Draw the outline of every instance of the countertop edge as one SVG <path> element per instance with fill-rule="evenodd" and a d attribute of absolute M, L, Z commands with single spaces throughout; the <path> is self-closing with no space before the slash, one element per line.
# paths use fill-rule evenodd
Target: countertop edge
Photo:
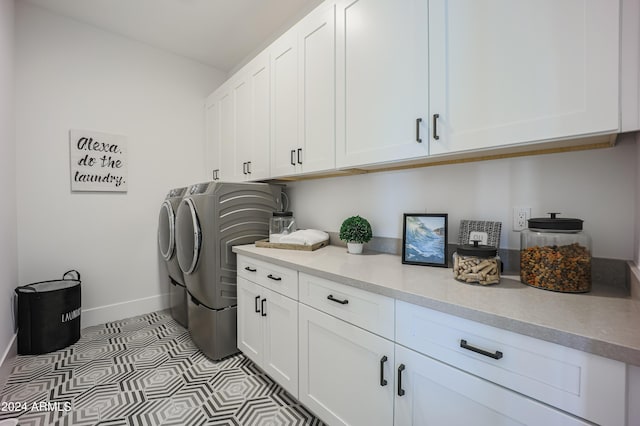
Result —
<path fill-rule="evenodd" d="M 476 310 L 471 308 L 414 294 L 343 276 L 297 263 L 244 250 L 240 247 L 234 247 L 233 251 L 238 254 L 296 270 L 305 273 L 399 300 L 491 326 L 600 356 L 629 364 L 640 366 L 640 350 L 606 341 L 540 325 L 502 316 L 494 313 Z"/>

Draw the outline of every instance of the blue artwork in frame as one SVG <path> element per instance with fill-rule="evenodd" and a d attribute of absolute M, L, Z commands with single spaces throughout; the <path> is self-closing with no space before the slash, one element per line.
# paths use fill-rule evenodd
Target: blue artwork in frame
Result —
<path fill-rule="evenodd" d="M 406 264 L 447 267 L 448 233 L 448 214 L 417 214 L 404 214 L 403 229 L 402 263 Z"/>

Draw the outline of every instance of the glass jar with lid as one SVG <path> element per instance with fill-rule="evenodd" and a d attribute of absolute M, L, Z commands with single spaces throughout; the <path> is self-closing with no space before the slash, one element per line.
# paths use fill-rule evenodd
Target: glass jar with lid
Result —
<path fill-rule="evenodd" d="M 557 218 L 558 213 L 548 213 L 551 217 L 528 219 L 529 228 L 521 231 L 520 272 L 521 282 L 531 286 L 553 291 L 579 293 L 591 291 L 591 240 L 588 234 L 583 231 L 583 220 L 572 218 Z"/>
<path fill-rule="evenodd" d="M 496 247 L 484 245 L 480 245 L 478 240 L 474 240 L 472 245 L 465 245 L 459 246 L 453 257 L 453 273 L 456 280 L 468 283 L 478 283 L 483 285 L 496 284 L 500 282 L 500 274 L 501 264 Z"/>
<path fill-rule="evenodd" d="M 291 211 L 283 211 L 279 212 L 273 212 L 269 227 L 269 243 L 279 243 L 282 236 L 287 235 L 297 230 L 295 220 Z"/>

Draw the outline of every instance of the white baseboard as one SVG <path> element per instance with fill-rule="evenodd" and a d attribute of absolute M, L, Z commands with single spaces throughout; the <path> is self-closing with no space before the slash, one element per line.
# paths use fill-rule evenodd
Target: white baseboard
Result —
<path fill-rule="evenodd" d="M 169 308 L 169 294 L 162 294 L 156 296 L 128 301 L 124 302 L 87 309 L 83 309 L 81 315 L 81 328 L 83 328 L 140 315 Z"/>
<path fill-rule="evenodd" d="M 3 388 L 9 375 L 13 360 L 17 354 L 17 332 L 10 340 L 9 344 L 4 351 L 0 360 L 0 390 Z"/>

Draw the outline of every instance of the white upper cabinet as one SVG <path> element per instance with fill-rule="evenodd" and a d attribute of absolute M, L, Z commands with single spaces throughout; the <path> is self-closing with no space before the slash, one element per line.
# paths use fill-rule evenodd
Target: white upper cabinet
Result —
<path fill-rule="evenodd" d="M 272 176 L 276 177 L 335 169 L 335 5 L 330 1 L 312 12 L 274 43 L 269 49 L 271 54 L 272 78 Z"/>
<path fill-rule="evenodd" d="M 207 102 L 207 173 L 228 180 L 260 180 L 366 166 L 383 167 L 387 164 L 470 152 L 528 150 L 527 144 L 545 143 L 544 148 L 555 148 L 554 142 L 563 140 L 562 145 L 585 144 L 584 137 L 603 137 L 640 128 L 640 98 L 638 94 L 640 10 L 636 0 L 336 0 L 328 0 L 311 12 L 223 85 Z"/>
<path fill-rule="evenodd" d="M 205 144 L 205 173 L 206 179 L 216 180 L 216 175 L 219 174 L 219 167 L 221 142 L 220 135 L 220 103 L 217 98 L 217 92 L 215 92 L 207 98 L 205 105 L 205 135 L 206 139 Z"/>
<path fill-rule="evenodd" d="M 338 2 L 336 29 L 336 75 L 337 81 L 336 98 L 336 164 L 338 168 L 428 156 L 428 109 L 429 89 L 428 85 L 429 23 L 427 0 L 407 0 L 400 2 L 392 0 L 346 0 Z"/>
<path fill-rule="evenodd" d="M 207 98 L 205 106 L 206 133 L 205 152 L 205 157 L 206 179 L 211 180 L 232 179 L 234 172 L 233 167 L 234 161 L 233 126 L 232 118 L 233 116 L 233 102 L 230 83 L 226 82 Z"/>
<path fill-rule="evenodd" d="M 248 173 L 251 180 L 260 180 L 270 178 L 270 82 L 270 68 L 268 52 L 265 52 L 250 63 L 248 71 L 251 90 L 251 155 L 248 166 Z"/>
<path fill-rule="evenodd" d="M 290 30 L 278 39 L 269 49 L 271 61 L 271 170 L 273 176 L 290 175 L 296 173 L 298 141 L 298 73 L 297 40 L 295 32 Z"/>
<path fill-rule="evenodd" d="M 215 177 L 218 180 L 228 180 L 233 179 L 234 174 L 235 150 L 233 116 L 233 98 L 230 85 L 225 83 L 217 92 L 220 111 L 220 116 L 219 123 L 220 129 L 219 133 L 220 137 L 220 158 L 218 162 L 219 170 Z"/>
<path fill-rule="evenodd" d="M 306 173 L 327 170 L 335 168 L 335 4 L 331 2 L 317 9 L 301 21 L 297 26 L 299 53 L 299 142 L 302 149 L 301 153 L 302 171 Z"/>
<path fill-rule="evenodd" d="M 233 156 L 232 175 L 224 178 L 229 181 L 243 181 L 247 176 L 247 163 L 251 157 L 251 128 L 250 124 L 251 112 L 251 93 L 250 82 L 246 71 L 242 69 L 242 72 L 236 74 L 230 82 L 233 107 L 233 139 L 223 141 L 233 146 L 234 151 Z"/>
<path fill-rule="evenodd" d="M 618 1 L 604 0 L 520 0 L 429 0 L 430 119 L 435 125 L 430 135 L 430 155 L 532 142 L 616 132 L 619 127 L 619 34 L 620 6 Z"/>
<path fill-rule="evenodd" d="M 233 125 L 234 129 L 235 157 L 232 179 L 236 181 L 269 179 L 270 123 L 270 90 L 269 59 L 268 52 L 265 52 L 254 59 L 231 79 L 234 107 Z"/>

